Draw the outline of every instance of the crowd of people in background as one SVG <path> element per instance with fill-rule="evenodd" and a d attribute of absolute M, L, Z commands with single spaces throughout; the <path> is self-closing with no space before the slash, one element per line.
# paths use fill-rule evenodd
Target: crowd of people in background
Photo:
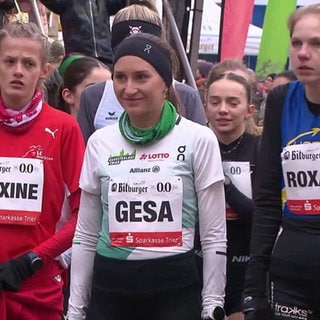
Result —
<path fill-rule="evenodd" d="M 0 33 L 0 235 L 0 319 L 97 320 L 201 320 L 205 319 L 254 320 L 320 320 L 319 279 L 319 196 L 320 68 L 320 4 L 300 7 L 288 17 L 290 40 L 289 56 L 291 69 L 259 77 L 239 59 L 232 59 L 216 62 L 199 59 L 195 73 L 196 89 L 177 79 L 179 60 L 166 39 L 167 30 L 153 2 L 133 0 L 79 1 L 38 1 L 42 28 L 37 27 L 31 8 L 22 1 L 0 0 L 2 26 Z M 63 40 L 49 41 L 47 23 L 48 9 L 60 17 Z M 16 15 L 20 11 L 28 13 L 28 22 Z M 290 310 L 298 310 L 296 317 Z"/>

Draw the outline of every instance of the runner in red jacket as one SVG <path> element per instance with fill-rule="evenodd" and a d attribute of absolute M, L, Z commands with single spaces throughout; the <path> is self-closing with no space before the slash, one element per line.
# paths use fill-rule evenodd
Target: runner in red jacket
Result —
<path fill-rule="evenodd" d="M 80 196 L 80 191 L 78 183 L 84 150 L 83 140 L 79 127 L 72 116 L 57 110 L 42 102 L 42 92 L 39 88 L 42 80 L 48 72 L 47 55 L 47 40 L 33 23 L 14 22 L 6 25 L 0 32 L 0 81 L 1 85 L 0 106 L 0 134 L 1 138 L 0 159 L 0 320 L 22 319 L 35 320 L 41 319 L 60 320 L 63 307 L 63 297 L 62 293 L 63 281 L 62 276 L 64 269 L 59 256 L 70 247 L 76 223 Z"/>

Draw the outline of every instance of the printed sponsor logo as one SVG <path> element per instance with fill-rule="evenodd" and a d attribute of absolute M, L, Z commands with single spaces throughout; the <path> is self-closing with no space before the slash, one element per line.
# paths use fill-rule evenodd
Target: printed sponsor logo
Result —
<path fill-rule="evenodd" d="M 45 156 L 44 154 L 44 150 L 42 146 L 40 145 L 31 145 L 28 150 L 22 157 L 25 158 L 34 158 L 42 160 L 53 160 L 53 158 L 49 156 Z"/>
<path fill-rule="evenodd" d="M 295 150 L 291 151 L 286 151 L 283 156 L 285 160 L 290 160 L 288 159 L 295 160 L 310 160 L 315 161 L 320 159 L 320 153 L 309 153 L 303 152 L 300 150 Z"/>
<path fill-rule="evenodd" d="M 114 192 L 123 193 L 121 192 L 131 193 L 135 193 L 139 194 L 144 193 L 148 191 L 148 187 L 132 186 L 131 186 L 127 183 L 113 183 L 111 187 L 111 191 Z"/>
<path fill-rule="evenodd" d="M 297 307 L 298 306 L 288 306 L 277 303 L 275 305 L 275 314 L 290 319 L 308 320 L 307 319 L 308 315 L 313 313 L 312 310 L 309 310 Z"/>
<path fill-rule="evenodd" d="M 129 172 L 130 173 L 150 173 L 150 172 L 154 173 L 158 173 L 160 171 L 160 167 L 158 166 L 154 166 L 151 168 L 131 168 Z"/>
<path fill-rule="evenodd" d="M 287 150 L 284 154 L 284 158 L 285 160 L 289 160 L 290 158 L 290 152 L 288 151 Z"/>
<path fill-rule="evenodd" d="M 141 33 L 142 31 L 142 26 L 129 26 L 130 31 L 130 35 L 137 34 L 137 33 Z"/>
<path fill-rule="evenodd" d="M 116 116 L 116 112 L 108 112 L 108 116 L 104 118 L 106 119 L 104 120 L 112 120 L 117 121 L 119 118 L 117 114 Z"/>
<path fill-rule="evenodd" d="M 128 246 L 128 245 L 132 246 L 155 247 L 153 246 L 160 247 L 182 246 L 182 233 L 179 231 L 171 231 L 169 232 L 114 232 L 110 232 L 111 243 L 112 242 L 114 246 Z"/>
<path fill-rule="evenodd" d="M 131 168 L 129 172 L 132 173 L 144 173 L 151 172 L 151 168 Z"/>
<path fill-rule="evenodd" d="M 185 145 L 183 146 L 179 146 L 177 150 L 178 151 L 177 160 L 178 161 L 185 161 L 185 155 L 186 147 Z"/>
<path fill-rule="evenodd" d="M 244 263 L 249 261 L 250 260 L 250 256 L 246 255 L 242 255 L 238 256 L 233 256 L 232 258 L 232 262 L 235 263 Z"/>
<path fill-rule="evenodd" d="M 303 132 L 298 135 L 289 141 L 288 140 L 287 146 L 289 146 L 295 144 L 302 144 L 311 143 L 315 141 L 318 141 L 318 136 L 320 132 L 320 128 L 314 127 L 316 128 L 313 128 L 309 131 Z"/>
<path fill-rule="evenodd" d="M 45 132 L 51 135 L 54 140 L 55 136 L 55 135 L 58 130 L 58 129 L 51 130 L 50 128 L 46 127 L 44 130 Z"/>
<path fill-rule="evenodd" d="M 144 234 L 143 237 L 135 236 L 131 233 L 127 233 L 129 234 L 126 237 L 126 243 L 130 244 L 131 243 L 135 245 L 151 246 L 159 244 L 163 245 L 166 244 L 166 245 L 170 244 L 175 245 L 179 245 L 179 237 L 178 239 L 174 237 L 167 236 L 163 237 L 161 234 L 162 237 L 154 238 L 156 237 L 146 237 Z"/>
<path fill-rule="evenodd" d="M 0 174 L 3 174 L 11 171 L 12 167 L 11 169 L 11 166 L 4 165 L 6 164 L 4 163 L 0 163 Z"/>
<path fill-rule="evenodd" d="M 160 171 L 160 167 L 159 166 L 155 166 L 152 168 L 152 172 L 155 173 L 161 172 Z"/>
<path fill-rule="evenodd" d="M 306 200 L 290 200 L 290 198 L 287 202 L 288 207 L 292 214 L 310 215 L 319 214 L 320 212 L 320 200 L 316 199 Z"/>
<path fill-rule="evenodd" d="M 108 164 L 111 165 L 117 165 L 121 163 L 123 161 L 134 160 L 136 156 L 136 150 L 132 150 L 134 151 L 132 153 L 128 153 L 123 150 L 122 149 L 118 156 L 116 156 L 110 155 L 108 159 Z"/>
<path fill-rule="evenodd" d="M 169 153 L 162 153 L 146 154 L 144 153 L 140 155 L 140 160 L 163 160 L 169 158 Z"/>

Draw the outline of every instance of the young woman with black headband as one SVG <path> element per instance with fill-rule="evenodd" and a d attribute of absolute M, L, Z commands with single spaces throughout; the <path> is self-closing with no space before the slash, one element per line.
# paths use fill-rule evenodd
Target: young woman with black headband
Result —
<path fill-rule="evenodd" d="M 89 138 L 80 183 L 83 192 L 79 217 L 72 248 L 71 291 L 68 316 L 70 320 L 79 319 L 86 315 L 86 319 L 143 320 L 187 320 L 214 319 L 213 314 L 223 307 L 224 297 L 226 254 L 225 211 L 223 183 L 224 178 L 217 139 L 212 131 L 181 116 L 172 101 L 165 97 L 172 96 L 172 63 L 169 46 L 159 38 L 148 34 L 138 34 L 125 39 L 116 49 L 113 76 L 115 93 L 125 111 L 117 123 L 98 130 Z M 199 292 L 198 279 L 193 250 L 195 225 L 199 219 L 200 233 L 204 258 L 204 269 L 202 303 Z"/>

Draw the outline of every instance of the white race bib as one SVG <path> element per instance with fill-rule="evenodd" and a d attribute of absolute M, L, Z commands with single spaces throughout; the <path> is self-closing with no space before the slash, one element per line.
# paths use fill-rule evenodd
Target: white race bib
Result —
<path fill-rule="evenodd" d="M 249 162 L 239 161 L 225 161 L 221 164 L 223 165 L 224 174 L 229 177 L 232 182 L 240 192 L 247 196 L 248 198 L 252 199 L 252 192 L 251 179 L 250 164 Z M 239 219 L 239 215 L 226 203 L 226 216 L 228 220 L 234 220 Z"/>
<path fill-rule="evenodd" d="M 0 157 L 0 224 L 35 225 L 40 217 L 42 207 L 43 193 L 44 175 L 43 160 L 27 158 L 13 158 Z"/>
<path fill-rule="evenodd" d="M 294 214 L 311 215 L 320 214 L 320 147 L 320 143 L 310 143 L 312 144 L 293 145 L 284 148 L 282 154 L 281 153 L 284 181 L 286 189 L 287 205 L 289 210 Z"/>
<path fill-rule="evenodd" d="M 108 195 L 109 219 L 109 232 L 111 240 L 111 245 L 115 246 L 148 247 L 157 247 L 182 246 L 182 197 L 183 193 L 182 184 L 182 178 L 173 176 L 139 177 L 129 176 L 131 177 L 118 177 L 110 179 Z"/>

